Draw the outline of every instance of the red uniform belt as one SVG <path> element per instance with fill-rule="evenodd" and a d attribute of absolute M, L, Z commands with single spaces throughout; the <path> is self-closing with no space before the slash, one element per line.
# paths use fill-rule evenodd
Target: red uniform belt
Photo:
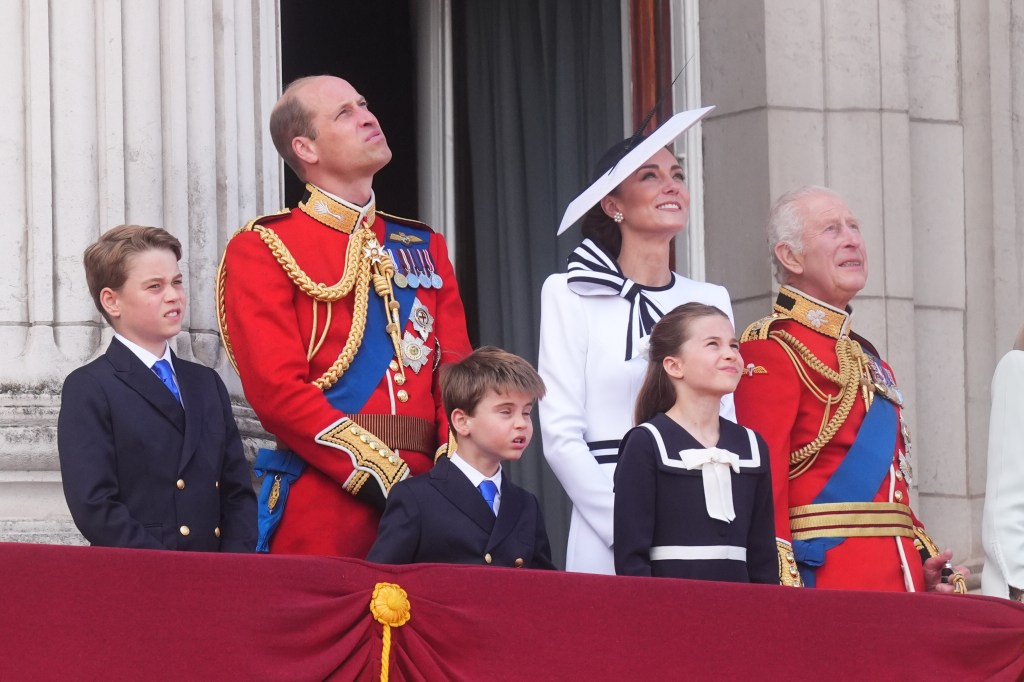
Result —
<path fill-rule="evenodd" d="M 915 537 L 914 525 L 909 506 L 899 503 L 877 502 L 847 502 L 805 505 L 790 508 L 790 524 L 794 541 L 825 537 L 887 537 L 892 536 Z"/>

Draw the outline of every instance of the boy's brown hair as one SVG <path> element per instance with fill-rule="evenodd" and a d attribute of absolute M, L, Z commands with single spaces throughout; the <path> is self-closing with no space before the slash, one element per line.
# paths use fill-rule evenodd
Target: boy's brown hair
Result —
<path fill-rule="evenodd" d="M 130 260 L 140 253 L 150 250 L 166 249 L 173 252 L 177 260 L 181 259 L 181 244 L 178 239 L 162 228 L 133 225 L 120 225 L 109 230 L 85 250 L 83 258 L 88 288 L 97 309 L 109 323 L 110 319 L 103 307 L 100 296 L 103 289 L 108 288 L 116 291 L 122 287 L 127 279 Z"/>
<path fill-rule="evenodd" d="M 485 346 L 477 349 L 461 361 L 442 366 L 441 385 L 443 405 L 450 422 L 453 411 L 459 408 L 468 415 L 472 415 L 476 407 L 488 391 L 503 393 L 513 390 L 532 395 L 535 400 L 542 398 L 546 392 L 543 381 L 532 365 L 519 356 L 493 346 Z"/>

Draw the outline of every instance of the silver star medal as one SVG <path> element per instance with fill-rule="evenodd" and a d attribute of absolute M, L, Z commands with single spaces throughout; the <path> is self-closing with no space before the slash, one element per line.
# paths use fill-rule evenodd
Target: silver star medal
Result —
<path fill-rule="evenodd" d="M 908 486 L 913 486 L 913 474 L 911 465 L 907 454 L 900 450 L 898 456 L 899 468 L 903 475 Z"/>
<path fill-rule="evenodd" d="M 906 452 L 908 456 L 912 449 L 912 447 L 910 431 L 901 412 L 900 417 L 900 426 Z"/>
<path fill-rule="evenodd" d="M 382 260 L 383 253 L 381 248 L 375 237 L 371 237 L 367 242 L 364 248 L 364 254 L 372 263 L 380 263 Z"/>
<path fill-rule="evenodd" d="M 422 339 L 426 340 L 433 328 L 434 319 L 425 306 L 416 298 L 410 313 L 410 318 L 414 328 L 419 334 Z"/>
<path fill-rule="evenodd" d="M 417 374 L 427 362 L 427 358 L 432 349 L 426 347 L 422 339 L 406 330 L 401 344 L 402 352 L 402 361 L 404 366 L 409 367 Z"/>

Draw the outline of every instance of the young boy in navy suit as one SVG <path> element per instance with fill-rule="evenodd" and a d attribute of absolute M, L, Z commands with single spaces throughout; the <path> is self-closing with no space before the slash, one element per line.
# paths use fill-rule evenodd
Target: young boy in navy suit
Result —
<path fill-rule="evenodd" d="M 172 550 L 253 552 L 256 544 L 257 503 L 225 385 L 213 369 L 177 358 L 167 343 L 180 332 L 187 299 L 180 270 L 181 244 L 174 236 L 159 228 L 125 225 L 111 229 L 84 252 L 87 283 L 95 305 L 116 332 L 105 354 L 71 373 L 64 382 L 58 425 L 58 446 L 65 497 L 77 527 L 92 545 Z"/>
<path fill-rule="evenodd" d="M 532 366 L 520 357 L 494 347 L 484 347 L 442 370 L 442 399 L 458 442 L 455 454 L 440 458 L 430 472 L 398 483 L 389 494 L 376 541 L 366 559 L 377 563 L 398 564 L 435 562 L 554 569 L 543 517 L 536 496 L 511 482 L 501 469 L 502 462 L 518 460 L 532 438 L 532 408 L 545 391 L 543 382 Z"/>

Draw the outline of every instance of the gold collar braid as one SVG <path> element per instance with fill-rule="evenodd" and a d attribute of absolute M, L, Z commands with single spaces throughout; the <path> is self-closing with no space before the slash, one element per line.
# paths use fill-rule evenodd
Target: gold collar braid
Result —
<path fill-rule="evenodd" d="M 850 315 L 845 311 L 832 306 L 806 294 L 795 288 L 788 286 L 782 286 L 779 292 L 773 307 L 775 311 L 784 315 L 804 326 L 818 333 L 837 339 L 850 334 Z"/>
<path fill-rule="evenodd" d="M 297 206 L 300 210 L 315 220 L 329 227 L 350 235 L 360 225 L 372 225 L 375 219 L 375 202 L 371 195 L 371 201 L 364 207 L 357 207 L 351 204 L 337 200 L 313 184 L 307 183 L 305 187 L 305 194 Z"/>
<path fill-rule="evenodd" d="M 375 291 L 383 300 L 388 321 L 386 331 L 391 339 L 396 357 L 401 357 L 399 303 L 395 299 L 392 284 L 395 264 L 379 244 L 366 216 L 362 226 L 351 233 L 346 252 L 345 267 L 341 280 L 333 285 L 314 282 L 300 267 L 294 257 L 274 230 L 269 227 L 252 222 L 239 232 L 247 229 L 257 233 L 294 284 L 317 303 L 326 303 L 330 314 L 330 306 L 354 291 L 352 322 L 347 339 L 337 359 L 313 384 L 324 391 L 333 386 L 350 366 L 363 340 L 367 318 L 369 289 L 371 280 Z M 226 271 L 223 259 L 218 274 L 218 314 L 223 341 L 237 372 L 237 367 L 227 339 L 226 317 L 224 313 L 224 286 Z M 398 362 L 400 377 L 395 380 L 400 385 L 405 383 L 405 367 Z"/>

